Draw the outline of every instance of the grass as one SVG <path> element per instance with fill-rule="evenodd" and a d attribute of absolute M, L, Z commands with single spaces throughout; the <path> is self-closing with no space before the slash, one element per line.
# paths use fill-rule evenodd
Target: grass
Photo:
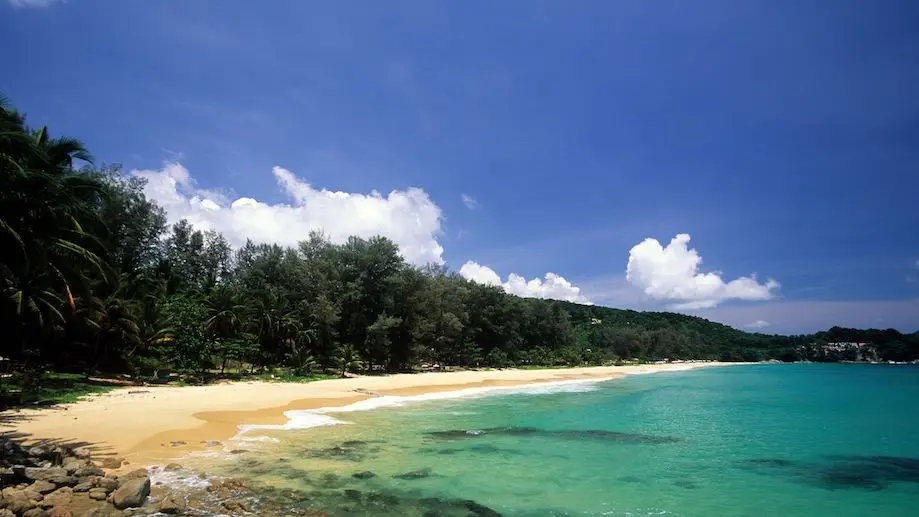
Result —
<path fill-rule="evenodd" d="M 45 405 L 66 404 L 75 402 L 88 395 L 103 393 L 125 385 L 122 383 L 100 379 L 86 379 L 85 375 L 62 373 L 43 373 L 40 379 L 30 379 L 19 372 L 3 378 L 0 382 L 0 406 Z"/>
<path fill-rule="evenodd" d="M 333 375 L 322 373 L 313 373 L 305 375 L 298 375 L 290 373 L 284 373 L 272 374 L 266 373 L 255 376 L 259 380 L 269 382 L 294 383 L 307 383 L 321 380 L 334 379 L 339 378 L 339 375 Z"/>

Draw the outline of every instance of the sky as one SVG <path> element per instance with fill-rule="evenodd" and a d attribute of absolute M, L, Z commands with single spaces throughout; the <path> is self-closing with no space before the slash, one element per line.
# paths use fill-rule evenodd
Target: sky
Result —
<path fill-rule="evenodd" d="M 0 90 L 32 123 L 82 140 L 100 163 L 120 163 L 126 172 L 148 179 L 146 193 L 165 207 L 172 222 L 185 217 L 197 227 L 219 230 L 234 244 L 252 240 L 293 244 L 318 228 L 338 243 L 350 235 L 390 237 L 411 264 L 439 263 L 477 282 L 499 285 L 514 294 L 625 308 L 684 312 L 760 333 L 806 333 L 838 325 L 919 331 L 919 3 L 912 0 L 620 1 L 282 1 L 127 2 L 110 0 L 0 0 L 0 48 L 5 49 Z"/>

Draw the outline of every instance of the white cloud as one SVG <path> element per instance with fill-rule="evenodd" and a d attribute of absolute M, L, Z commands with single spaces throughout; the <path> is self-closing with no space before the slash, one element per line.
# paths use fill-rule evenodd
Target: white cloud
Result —
<path fill-rule="evenodd" d="M 465 278 L 482 284 L 500 286 L 508 293 L 523 297 L 563 300 L 585 304 L 592 303 L 580 293 L 580 288 L 573 285 L 563 277 L 551 272 L 547 273 L 543 279 L 535 278 L 528 281 L 523 277 L 514 273 L 509 274 L 506 282 L 502 282 L 501 278 L 493 269 L 468 260 L 459 270 L 459 274 Z"/>
<path fill-rule="evenodd" d="M 10 5 L 15 8 L 34 7 L 40 8 L 47 7 L 53 4 L 58 3 L 62 3 L 67 0 L 9 0 Z"/>
<path fill-rule="evenodd" d="M 746 328 L 757 329 L 762 329 L 771 325 L 771 323 L 764 320 L 760 319 L 745 325 Z"/>
<path fill-rule="evenodd" d="M 630 251 L 626 278 L 653 299 L 674 302 L 672 308 L 680 310 L 711 308 L 726 300 L 768 300 L 773 298 L 781 284 L 770 278 L 764 283 L 759 283 L 754 276 L 742 277 L 726 282 L 716 272 L 702 273 L 698 271 L 702 258 L 695 249 L 688 249 L 689 234 L 679 234 L 664 248 L 656 239 L 648 238 L 633 247 Z"/>
<path fill-rule="evenodd" d="M 145 194 L 166 209 L 170 222 L 186 219 L 197 228 L 218 230 L 236 247 L 247 240 L 293 245 L 306 238 L 311 230 L 322 230 L 333 242 L 342 243 L 351 235 L 366 238 L 381 234 L 397 243 L 405 260 L 418 265 L 429 263 L 443 264 L 443 248 L 436 239 L 441 231 L 441 210 L 422 189 L 394 190 L 384 197 L 376 191 L 366 194 L 317 190 L 282 167 L 274 167 L 272 171 L 282 192 L 292 199 L 292 204 L 268 204 L 249 197 L 240 197 L 232 201 L 220 193 L 197 188 L 188 170 L 179 163 L 167 163 L 162 170 L 134 170 L 131 174 L 147 179 Z"/>
<path fill-rule="evenodd" d="M 470 210 L 475 210 L 478 206 L 478 201 L 472 197 L 466 194 L 462 194 L 461 198 L 463 203 Z"/>

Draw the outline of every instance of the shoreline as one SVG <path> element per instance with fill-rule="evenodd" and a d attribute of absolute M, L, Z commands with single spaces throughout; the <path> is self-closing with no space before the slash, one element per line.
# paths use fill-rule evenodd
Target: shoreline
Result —
<path fill-rule="evenodd" d="M 244 382 L 188 387 L 163 386 L 122 388 L 100 395 L 91 396 L 76 403 L 53 408 L 19 410 L 7 413 L 12 424 L 3 424 L 0 430 L 21 433 L 28 442 L 49 440 L 88 445 L 99 453 L 124 457 L 132 467 L 164 464 L 186 454 L 205 449 L 209 443 L 230 441 L 239 434 L 242 426 L 282 426 L 288 422 L 285 412 L 340 408 L 379 396 L 408 397 L 481 388 L 510 388 L 563 381 L 601 382 L 631 375 L 692 370 L 697 368 L 746 364 L 750 363 L 697 362 L 683 363 L 531 370 L 504 370 L 437 372 L 323 380 L 302 384 L 290 383 Z"/>

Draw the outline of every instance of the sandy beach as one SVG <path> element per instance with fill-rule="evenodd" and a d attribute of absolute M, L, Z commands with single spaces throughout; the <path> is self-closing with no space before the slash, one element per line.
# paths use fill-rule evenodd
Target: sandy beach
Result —
<path fill-rule="evenodd" d="M 344 406 L 367 398 L 386 395 L 409 396 L 479 387 L 514 386 L 558 381 L 615 379 L 626 375 L 736 364 L 709 362 L 610 367 L 592 367 L 569 369 L 470 371 L 406 374 L 326 380 L 308 383 L 237 382 L 195 387 L 176 387 L 166 386 L 121 388 L 108 393 L 89 397 L 75 404 L 53 408 L 8 412 L 0 430 L 22 433 L 30 440 L 61 440 L 91 444 L 100 453 L 115 454 L 128 459 L 132 465 L 162 464 L 193 450 L 202 448 L 207 441 L 225 441 L 235 436 L 241 424 L 261 424 L 280 425 L 286 422 L 285 411 Z"/>

